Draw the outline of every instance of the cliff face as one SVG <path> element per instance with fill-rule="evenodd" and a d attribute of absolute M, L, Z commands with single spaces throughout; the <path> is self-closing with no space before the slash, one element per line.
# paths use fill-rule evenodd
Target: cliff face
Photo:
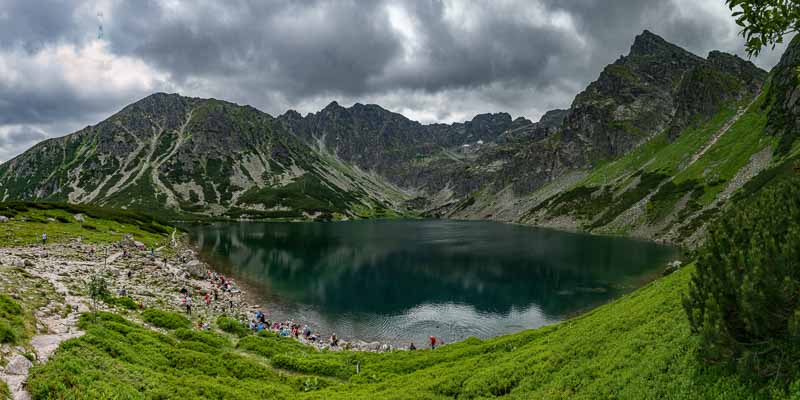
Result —
<path fill-rule="evenodd" d="M 800 69 L 800 37 L 795 36 L 780 61 L 774 68 L 771 74 L 769 97 L 764 108 L 769 107 L 769 119 L 767 127 L 769 133 L 779 138 L 779 144 L 776 150 L 779 154 L 785 155 L 790 153 L 792 147 L 800 137 Z"/>

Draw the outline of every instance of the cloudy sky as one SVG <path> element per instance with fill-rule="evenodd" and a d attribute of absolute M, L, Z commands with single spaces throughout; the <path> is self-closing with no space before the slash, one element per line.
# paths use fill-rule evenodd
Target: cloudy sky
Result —
<path fill-rule="evenodd" d="M 0 161 L 8 160 L 44 138 L 63 135 L 100 121 L 130 103 L 156 91 L 175 92 L 190 96 L 211 97 L 252 105 L 276 116 L 291 108 L 303 113 L 317 111 L 334 99 L 346 107 L 356 102 L 378 104 L 422 122 L 467 120 L 477 113 L 502 111 L 536 120 L 548 109 L 568 107 L 575 94 L 596 78 L 601 68 L 627 52 L 634 37 L 646 28 L 700 55 L 716 49 L 743 55 L 743 42 L 723 0 L 488 0 L 484 1 L 416 0 L 311 1 L 267 0 L 183 1 L 179 0 L 87 1 L 0 0 Z M 754 62 L 767 70 L 777 62 L 783 47 L 765 52 Z"/>

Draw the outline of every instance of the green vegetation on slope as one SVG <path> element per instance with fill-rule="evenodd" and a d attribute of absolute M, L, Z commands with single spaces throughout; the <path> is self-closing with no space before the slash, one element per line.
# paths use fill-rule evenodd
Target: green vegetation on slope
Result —
<path fill-rule="evenodd" d="M 81 323 L 87 335 L 64 343 L 49 363 L 35 368 L 29 384 L 35 398 L 185 398 L 189 397 L 270 398 L 285 396 L 320 399 L 387 398 L 431 399 L 496 397 L 506 395 L 512 398 L 714 398 L 727 399 L 780 396 L 781 388 L 768 386 L 755 390 L 746 382 L 715 367 L 707 367 L 698 361 L 698 342 L 690 337 L 690 329 L 680 302 L 694 268 L 690 266 L 659 280 L 634 293 L 577 318 L 556 325 L 487 340 L 470 339 L 436 349 L 387 353 L 319 352 L 294 341 L 270 334 L 244 337 L 235 348 L 232 337 L 181 329 L 165 336 L 112 315 L 102 313 L 97 323 L 86 317 Z M 800 387 L 795 387 L 792 394 L 800 394 Z"/>
<path fill-rule="evenodd" d="M 173 231 L 168 225 L 142 213 L 85 205 L 58 203 L 9 202 L 0 204 L 0 215 L 12 219 L 1 224 L 0 245 L 4 246 L 25 245 L 41 242 L 42 233 L 48 233 L 48 241 L 55 242 L 81 237 L 83 241 L 93 243 L 105 243 L 120 240 L 124 235 L 129 234 L 149 247 L 153 247 L 165 240 L 165 235 Z M 85 220 L 81 223 L 74 217 L 81 213 Z"/>
<path fill-rule="evenodd" d="M 25 334 L 25 325 L 22 307 L 7 294 L 0 293 L 0 343 L 17 345 Z"/>
<path fill-rule="evenodd" d="M 701 335 L 703 354 L 710 360 L 730 365 L 745 373 L 761 378 L 788 380 L 795 376 L 800 351 L 800 256 L 800 179 L 795 178 L 764 192 L 751 207 L 734 210 L 712 226 L 706 246 L 699 261 L 685 304 L 694 332 Z"/>

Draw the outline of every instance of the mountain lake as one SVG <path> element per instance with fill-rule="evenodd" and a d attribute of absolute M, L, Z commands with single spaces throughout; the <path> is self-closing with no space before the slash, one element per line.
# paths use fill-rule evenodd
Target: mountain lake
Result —
<path fill-rule="evenodd" d="M 381 220 L 373 221 L 310 223 L 268 223 L 246 222 L 187 226 L 190 236 L 201 252 L 201 257 L 243 288 L 250 304 L 258 304 L 272 321 L 291 319 L 310 326 L 325 337 L 333 333 L 346 340 L 376 341 L 404 346 L 411 342 L 423 347 L 431 334 L 448 343 L 472 336 L 486 338 L 554 323 L 628 293 L 656 277 L 677 253 L 673 248 L 639 240 L 573 233 L 501 223 L 441 220 Z"/>

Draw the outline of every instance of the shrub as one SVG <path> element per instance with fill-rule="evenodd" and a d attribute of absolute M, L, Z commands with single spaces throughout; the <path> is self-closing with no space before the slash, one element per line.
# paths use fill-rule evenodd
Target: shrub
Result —
<path fill-rule="evenodd" d="M 791 179 L 760 195 L 750 208 L 732 210 L 711 227 L 705 247 L 702 251 L 684 303 L 693 333 L 699 336 L 701 343 L 701 354 L 706 360 L 733 367 L 748 377 L 789 379 L 795 372 L 796 362 L 800 357 L 800 185 L 797 179 Z"/>
<path fill-rule="evenodd" d="M 9 322 L 0 319 L 0 343 L 5 343 L 16 344 L 19 339 L 19 336 L 16 330 L 13 328 Z"/>
<path fill-rule="evenodd" d="M 243 337 L 249 335 L 251 332 L 249 328 L 239 321 L 233 318 L 223 315 L 218 318 L 216 322 L 217 326 L 222 330 L 229 333 L 237 335 L 239 337 Z"/>
<path fill-rule="evenodd" d="M 138 305 L 131 297 L 127 296 L 114 297 L 112 296 L 107 296 L 102 300 L 110 305 L 115 305 L 130 310 L 134 310 L 138 308 Z"/>
<path fill-rule="evenodd" d="M 142 312 L 142 316 L 143 320 L 155 326 L 170 330 L 182 328 L 189 328 L 191 325 L 190 321 L 181 315 L 175 312 L 161 310 L 154 308 L 149 308 Z"/>
<path fill-rule="evenodd" d="M 23 311 L 21 306 L 9 296 L 5 294 L 0 294 L 0 343 L 4 343 L 17 344 L 21 338 L 24 330 L 24 324 L 22 316 Z"/>

